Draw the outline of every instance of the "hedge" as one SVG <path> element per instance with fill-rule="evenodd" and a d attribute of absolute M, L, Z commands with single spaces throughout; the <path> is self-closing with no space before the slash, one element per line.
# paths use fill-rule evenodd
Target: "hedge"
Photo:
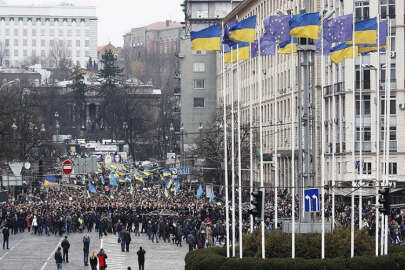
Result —
<path fill-rule="evenodd" d="M 365 231 L 356 231 L 355 236 L 355 257 L 350 259 L 350 230 L 342 228 L 336 228 L 333 233 L 327 233 L 325 236 L 325 253 L 327 258 L 323 260 L 320 259 L 321 249 L 321 234 L 296 234 L 296 259 L 291 259 L 291 234 L 287 234 L 278 230 L 270 232 L 266 232 L 266 259 L 261 260 L 261 234 L 259 230 L 252 233 L 244 235 L 243 259 L 233 258 L 226 258 L 226 248 L 218 247 L 196 250 L 188 253 L 185 259 L 186 264 L 185 269 L 188 270 L 262 270 L 267 269 L 278 270 L 368 270 L 405 269 L 405 246 L 390 246 L 389 255 L 376 257 L 374 253 L 375 238 L 371 236 Z M 236 254 L 239 254 L 238 247 Z"/>
<path fill-rule="evenodd" d="M 225 248 L 211 248 L 196 250 L 188 253 L 185 259 L 186 265 L 184 270 L 269 270 L 267 269 L 276 270 L 372 270 L 401 270 L 405 269 L 405 252 L 392 253 L 387 256 L 358 256 L 351 259 L 346 257 L 319 259 L 305 259 L 299 258 L 295 259 L 287 258 L 283 258 L 261 259 L 253 257 L 246 257 L 242 259 L 225 257 Z"/>

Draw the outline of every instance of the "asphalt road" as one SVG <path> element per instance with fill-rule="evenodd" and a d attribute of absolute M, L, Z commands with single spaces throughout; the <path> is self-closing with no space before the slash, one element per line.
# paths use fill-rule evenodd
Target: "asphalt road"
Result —
<path fill-rule="evenodd" d="M 157 243 L 153 243 L 142 233 L 140 237 L 136 237 L 133 233 L 131 235 L 132 239 L 129 252 L 121 252 L 120 244 L 117 244 L 117 235 L 110 235 L 106 236 L 102 239 L 98 239 L 98 233 L 93 232 L 90 235 L 91 240 L 90 245 L 90 251 L 99 251 L 102 246 L 106 252 L 108 257 L 107 262 L 107 269 L 116 270 L 127 270 L 127 266 L 131 266 L 133 270 L 138 268 L 136 251 L 142 246 L 146 251 L 145 260 L 145 270 L 180 270 L 184 269 L 184 259 L 188 249 L 184 246 L 181 248 L 175 245 L 161 242 Z M 56 269 L 54 254 L 56 250 L 63 238 L 59 236 L 36 236 L 30 233 L 26 232 L 10 236 L 10 241 L 9 250 L 0 248 L 0 270 L 43 270 Z M 64 263 L 62 269 L 65 270 L 79 270 L 90 269 L 90 266 L 85 267 L 83 261 L 83 249 L 82 238 L 84 234 L 74 233 L 68 236 L 71 246 L 69 252 L 69 263 Z M 2 235 L 0 238 L 2 244 Z"/>

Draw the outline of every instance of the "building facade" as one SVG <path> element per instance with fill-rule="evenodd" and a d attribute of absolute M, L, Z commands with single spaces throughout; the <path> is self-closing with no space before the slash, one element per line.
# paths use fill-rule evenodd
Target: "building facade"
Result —
<path fill-rule="evenodd" d="M 353 1 L 343 1 L 325 0 L 325 9 L 336 11 L 333 16 L 355 13 L 355 21 L 379 16 L 382 20 L 389 19 L 391 27 L 390 33 L 391 49 L 387 56 L 383 51 L 378 59 L 377 53 L 361 56 L 356 59 L 354 65 L 351 58 L 339 64 L 333 64 L 327 56 L 324 57 L 324 70 L 322 71 L 320 55 L 315 57 L 315 70 L 311 73 L 314 78 L 315 96 L 313 104 L 316 127 L 315 131 L 316 163 L 314 167 L 315 184 L 319 184 L 321 175 L 321 155 L 323 146 L 325 153 L 325 183 L 340 185 L 353 180 L 362 180 L 364 184 L 372 185 L 376 179 L 381 180 L 386 169 L 387 169 L 390 181 L 405 181 L 405 169 L 399 166 L 405 159 L 405 144 L 402 139 L 405 133 L 404 124 L 405 116 L 404 69 L 404 1 Z M 304 105 L 297 103 L 297 56 L 291 61 L 291 55 L 262 56 L 262 91 L 263 133 L 263 152 L 273 154 L 273 162 L 264 164 L 264 182 L 274 186 L 276 173 L 279 187 L 301 186 L 299 182 L 301 170 L 297 161 L 299 136 L 298 124 L 299 118 L 297 112 Z M 241 117 L 244 124 L 249 124 L 249 104 L 253 102 L 254 148 L 259 148 L 258 124 L 259 118 L 259 98 L 257 68 L 257 58 L 253 58 L 249 67 L 250 60 L 240 63 L 241 77 Z M 225 17 L 224 23 L 257 14 L 257 33 L 263 33 L 263 18 L 282 12 L 287 13 L 289 9 L 296 15 L 302 7 L 302 1 L 246 0 Z M 236 65 L 226 66 L 224 75 L 222 71 L 222 55 L 217 55 L 217 99 L 218 109 L 222 109 L 223 99 L 222 79 L 225 74 L 226 105 L 230 106 L 232 87 L 236 100 L 237 78 L 230 75 L 236 72 Z M 389 113 L 389 131 L 384 134 L 384 112 L 385 88 L 391 86 Z M 291 129 L 293 125 L 296 132 L 295 153 L 295 183 L 291 183 L 291 151 Z M 386 167 L 383 158 L 384 136 L 389 136 L 389 152 L 388 163 Z M 307 1 L 309 11 L 320 11 L 322 1 Z M 255 167 L 254 181 L 259 182 L 258 161 L 255 157 Z M 353 82 L 355 78 L 355 99 L 353 103 Z M 391 67 L 390 78 L 386 70 L 387 66 Z M 324 97 L 324 107 L 322 107 L 322 86 Z M 249 98 L 249 91 L 253 92 L 253 99 Z M 291 109 L 291 102 L 295 102 L 295 109 Z M 380 82 L 376 75 L 380 69 Z M 380 117 L 380 129 L 376 124 Z M 293 94 L 295 100 L 291 100 L 291 90 Z M 377 114 L 377 103 L 381 113 Z M 322 123 L 322 112 L 326 114 Z M 324 135 L 324 145 L 322 145 L 322 135 Z M 293 113 L 296 121 L 292 123 Z M 321 134 L 323 124 L 325 133 Z M 380 151 L 376 151 L 379 144 Z"/>
<path fill-rule="evenodd" d="M 90 56 L 93 60 L 97 58 L 97 25 L 96 8 L 88 6 L 59 5 L 57 6 L 22 6 L 1 4 L 0 7 L 0 57 L 4 66 L 16 67 L 26 65 L 41 63 L 48 67 L 53 67 L 61 57 L 70 58 L 73 64 L 85 67 Z"/>
<path fill-rule="evenodd" d="M 219 0 L 209 0 L 205 1 L 191 0 L 185 0 L 182 5 L 185 16 L 185 25 L 186 35 L 181 41 L 179 58 L 181 59 L 180 63 L 181 99 L 181 121 L 183 129 L 183 142 L 184 150 L 192 149 L 195 142 L 195 138 L 198 137 L 200 127 L 208 126 L 214 123 L 216 116 L 217 89 L 216 80 L 217 73 L 216 66 L 216 52 L 195 51 L 191 50 L 190 31 L 197 31 L 214 24 L 221 23 L 222 19 L 241 1 Z"/>

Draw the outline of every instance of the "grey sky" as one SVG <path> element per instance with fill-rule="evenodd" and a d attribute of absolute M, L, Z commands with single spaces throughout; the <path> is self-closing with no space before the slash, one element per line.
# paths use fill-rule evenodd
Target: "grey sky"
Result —
<path fill-rule="evenodd" d="M 139 27 L 158 21 L 164 21 L 167 19 L 179 21 L 183 21 L 184 17 L 182 13 L 182 8 L 180 5 L 183 0 L 4 0 L 8 4 L 33 4 L 37 5 L 46 4 L 51 4 L 55 5 L 62 2 L 74 3 L 76 5 L 95 5 L 97 8 L 97 14 L 99 21 L 98 25 L 99 29 L 98 45 L 104 45 L 110 41 L 115 45 L 121 46 L 123 42 L 122 36 L 132 28 Z"/>

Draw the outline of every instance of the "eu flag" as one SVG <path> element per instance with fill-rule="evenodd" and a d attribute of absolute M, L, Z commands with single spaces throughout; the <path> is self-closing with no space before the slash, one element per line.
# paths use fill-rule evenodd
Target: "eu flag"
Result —
<path fill-rule="evenodd" d="M 270 33 L 265 33 L 260 39 L 260 55 L 262 56 L 275 55 L 275 47 L 276 45 L 272 35 L 268 34 Z"/>
<path fill-rule="evenodd" d="M 336 42 L 343 42 L 352 40 L 353 26 L 353 14 L 347 14 L 349 15 L 345 15 L 330 19 L 325 21 L 323 25 L 323 35 L 324 39 L 328 41 L 329 43 Z"/>
<path fill-rule="evenodd" d="M 191 37 L 192 47 L 193 50 L 210 51 L 213 51 L 220 50 L 220 45 L 221 27 L 219 24 L 215 24 L 199 31 L 193 31 L 190 33 Z"/>
<path fill-rule="evenodd" d="M 301 38 L 310 38 L 315 40 L 318 39 L 318 35 L 320 28 L 320 20 L 319 13 L 305 13 L 303 14 L 299 14 L 292 17 L 289 22 L 290 28 L 290 35 L 294 37 Z"/>
<path fill-rule="evenodd" d="M 266 32 L 270 34 L 274 39 L 276 41 L 279 43 L 284 42 L 282 41 L 290 40 L 290 27 L 289 25 L 290 15 L 283 15 L 279 16 L 270 16 L 264 19 L 264 21 L 263 21 Z"/>

